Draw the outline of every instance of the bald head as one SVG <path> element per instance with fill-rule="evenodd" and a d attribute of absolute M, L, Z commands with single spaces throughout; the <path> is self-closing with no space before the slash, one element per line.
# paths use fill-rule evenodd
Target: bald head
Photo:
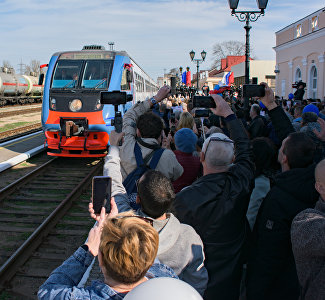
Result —
<path fill-rule="evenodd" d="M 232 141 L 225 135 L 221 133 L 214 133 L 203 143 L 202 151 L 205 155 L 205 161 L 207 166 L 212 169 L 228 168 L 232 162 L 234 155 L 234 145 Z"/>
<path fill-rule="evenodd" d="M 321 182 L 321 183 L 325 184 L 325 159 L 324 159 L 318 163 L 315 170 L 315 179 L 317 182 Z"/>

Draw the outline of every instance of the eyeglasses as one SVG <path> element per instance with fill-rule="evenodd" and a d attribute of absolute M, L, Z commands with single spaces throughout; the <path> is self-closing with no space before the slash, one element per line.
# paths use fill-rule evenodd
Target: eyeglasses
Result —
<path fill-rule="evenodd" d="M 113 220 L 129 218 L 137 218 L 142 220 L 148 223 L 152 226 L 153 226 L 153 222 L 154 220 L 150 218 L 142 216 L 134 215 L 130 215 L 132 216 L 119 216 L 112 219 Z"/>
<path fill-rule="evenodd" d="M 235 143 L 231 140 L 229 139 L 222 139 L 218 137 L 211 137 L 209 140 L 209 141 L 205 150 L 205 153 L 207 153 L 208 147 L 211 141 L 219 141 L 227 143 L 233 143 L 231 144 Z"/>

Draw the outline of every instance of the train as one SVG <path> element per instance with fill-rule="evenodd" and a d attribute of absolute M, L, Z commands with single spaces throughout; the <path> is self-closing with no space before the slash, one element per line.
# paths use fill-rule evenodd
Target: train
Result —
<path fill-rule="evenodd" d="M 45 78 L 41 117 L 43 130 L 45 134 L 48 155 L 52 156 L 75 157 L 104 157 L 107 153 L 110 133 L 114 128 L 112 121 L 115 116 L 115 105 L 101 103 L 100 96 L 102 92 L 120 91 L 132 96 L 132 101 L 119 105 L 118 110 L 123 115 L 134 104 L 139 101 L 143 101 L 154 94 L 158 89 L 157 83 L 124 51 L 107 50 L 102 46 L 91 45 L 84 46 L 82 50 L 58 52 L 53 54 L 48 64 Z M 42 83 L 43 77 L 38 81 Z"/>
<path fill-rule="evenodd" d="M 32 71 L 29 76 L 16 74 L 12 68 L 8 68 L 2 67 L 0 70 L 0 107 L 11 104 L 21 104 L 37 102 L 41 102 L 43 93 L 43 86 L 39 84 L 39 80 L 37 74 Z"/>

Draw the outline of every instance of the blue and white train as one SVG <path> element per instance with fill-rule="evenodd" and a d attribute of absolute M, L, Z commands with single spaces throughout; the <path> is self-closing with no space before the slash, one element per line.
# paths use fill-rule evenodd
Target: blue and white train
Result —
<path fill-rule="evenodd" d="M 124 91 L 128 94 L 133 95 L 133 101 L 119 107 L 119 111 L 123 113 L 136 102 L 142 101 L 151 96 L 158 90 L 158 86 L 125 51 L 108 51 L 102 46 L 86 46 L 80 51 L 69 51 L 55 53 L 49 62 L 45 80 L 42 109 L 42 124 L 48 148 L 48 154 L 52 156 L 81 157 L 101 157 L 106 155 L 109 141 L 109 133 L 115 128 L 111 125 L 111 121 L 115 114 L 113 105 L 100 104 L 100 91 Z M 43 78 L 39 78 L 42 84 Z"/>

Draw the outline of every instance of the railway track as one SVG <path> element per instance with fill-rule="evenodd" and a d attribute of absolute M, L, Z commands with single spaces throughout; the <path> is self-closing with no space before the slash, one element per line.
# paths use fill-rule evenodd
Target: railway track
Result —
<path fill-rule="evenodd" d="M 93 176 L 101 173 L 103 161 L 91 159 L 75 159 L 57 158 L 52 160 L 0 191 L 0 229 L 2 233 L 2 239 L 0 239 L 0 288 L 3 290 L 0 299 L 36 299 L 36 294 L 40 285 L 44 282 L 54 268 L 61 264 L 84 241 L 93 222 L 88 213 L 88 204 L 90 197 L 90 183 Z"/>
<path fill-rule="evenodd" d="M 37 123 L 29 125 L 23 127 L 19 127 L 11 130 L 3 131 L 5 132 L 0 132 L 0 143 L 2 143 L 12 139 L 16 138 L 33 133 L 42 130 L 42 127 L 41 123 Z"/>
<path fill-rule="evenodd" d="M 0 112 L 0 118 L 3 118 L 12 116 L 28 114 L 30 113 L 41 112 L 42 108 L 40 107 L 33 107 L 35 108 L 30 108 L 26 109 L 16 110 L 6 111 Z"/>

